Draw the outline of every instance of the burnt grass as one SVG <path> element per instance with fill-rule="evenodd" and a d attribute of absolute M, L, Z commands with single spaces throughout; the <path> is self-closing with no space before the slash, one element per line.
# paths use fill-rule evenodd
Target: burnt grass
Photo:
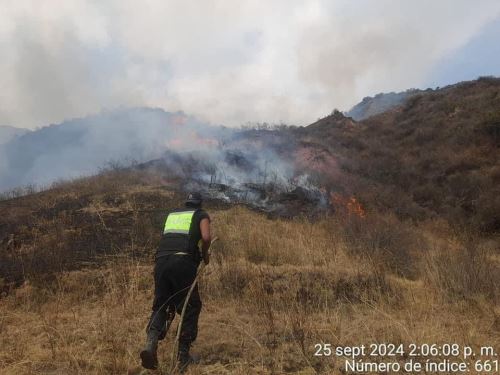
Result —
<path fill-rule="evenodd" d="M 167 195 L 160 185 L 157 191 L 148 190 L 140 191 L 142 184 L 119 172 L 107 172 L 106 174 L 64 184 L 50 190 L 27 196 L 0 202 L 2 221 L 0 225 L 0 274 L 4 281 L 4 288 L 10 285 L 18 285 L 26 279 L 43 279 L 55 273 L 99 264 L 99 259 L 119 254 L 135 257 L 150 257 L 153 244 L 158 240 L 158 230 L 161 226 L 165 213 L 181 202 L 182 193 L 171 191 Z"/>
<path fill-rule="evenodd" d="M 150 185 L 151 181 L 158 178 L 158 171 L 144 170 L 125 169 L 105 171 L 95 176 L 61 184 L 52 189 L 26 196 L 0 201 L 0 207 L 3 217 L 0 226 L 0 273 L 2 280 L 2 287 L 5 293 L 27 280 L 37 283 L 48 283 L 60 272 L 99 266 L 105 259 L 120 256 L 124 256 L 151 261 L 158 242 L 165 216 L 168 211 L 182 206 L 186 192 L 174 177 L 169 184 Z M 247 203 L 229 203 L 219 199 L 207 199 L 204 206 L 209 210 L 226 210 L 236 206 L 242 206 L 271 218 L 294 217 L 302 216 L 314 220 L 313 210 L 308 210 L 309 205 L 313 206 L 314 202 L 307 201 L 300 193 L 291 192 L 282 198 L 286 206 L 280 210 L 270 212 Z"/>

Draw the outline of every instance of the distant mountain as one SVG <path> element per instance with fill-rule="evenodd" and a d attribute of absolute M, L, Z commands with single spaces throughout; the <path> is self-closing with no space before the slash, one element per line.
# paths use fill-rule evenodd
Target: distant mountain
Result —
<path fill-rule="evenodd" d="M 386 111 L 397 106 L 401 105 L 410 97 L 424 91 L 416 89 L 410 89 L 406 91 L 397 93 L 393 92 L 387 93 L 380 93 L 372 97 L 369 96 L 364 98 L 361 102 L 357 104 L 346 113 L 346 115 L 353 118 L 354 120 L 359 121 Z"/>
<path fill-rule="evenodd" d="M 4 144 L 9 142 L 10 141 L 14 138 L 25 134 L 30 131 L 30 130 L 22 128 L 18 128 L 10 126 L 0 126 L 0 144 Z"/>
<path fill-rule="evenodd" d="M 0 146 L 0 190 L 36 183 L 44 185 L 63 178 L 72 178 L 94 173 L 108 162 L 146 161 L 160 156 L 168 148 L 195 148 L 200 146 L 195 143 L 198 134 L 203 133 L 204 137 L 209 137 L 211 132 L 220 131 L 220 128 L 209 126 L 181 112 L 170 113 L 160 109 L 140 108 L 107 111 L 96 115 L 65 121 L 60 124 L 48 126 L 11 139 L 8 143 Z"/>

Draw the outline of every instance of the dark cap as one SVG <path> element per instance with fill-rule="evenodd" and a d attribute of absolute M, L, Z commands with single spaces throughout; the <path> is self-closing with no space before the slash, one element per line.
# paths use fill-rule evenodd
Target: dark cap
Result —
<path fill-rule="evenodd" d="M 194 205 L 196 206 L 201 205 L 203 199 L 201 193 L 197 192 L 192 192 L 188 194 L 188 195 L 185 203 L 189 205 Z"/>

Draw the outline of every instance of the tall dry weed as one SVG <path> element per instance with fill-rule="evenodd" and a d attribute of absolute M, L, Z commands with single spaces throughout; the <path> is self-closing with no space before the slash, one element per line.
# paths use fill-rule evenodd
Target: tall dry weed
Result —
<path fill-rule="evenodd" d="M 480 243 L 475 242 L 473 238 L 469 238 L 463 243 L 454 243 L 446 245 L 436 246 L 423 257 L 423 265 L 424 269 L 423 273 L 426 281 L 446 298 L 452 299 L 463 299 L 470 298 L 481 295 L 491 300 L 498 301 L 500 297 L 500 268 L 498 262 L 494 261 L 493 255 L 492 251 Z"/>

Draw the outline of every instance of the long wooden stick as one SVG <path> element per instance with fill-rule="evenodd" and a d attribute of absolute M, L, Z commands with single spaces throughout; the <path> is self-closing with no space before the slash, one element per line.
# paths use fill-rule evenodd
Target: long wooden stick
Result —
<path fill-rule="evenodd" d="M 175 371 L 177 367 L 177 363 L 178 345 L 184 317 L 190 297 L 198 281 L 199 277 L 202 273 L 205 267 L 205 263 L 202 261 L 198 267 L 197 274 L 189 290 L 185 299 L 184 303 L 180 317 L 180 321 L 178 325 L 176 336 L 173 347 L 172 354 L 170 375 Z M 213 243 L 217 241 L 219 237 L 215 237 L 210 244 L 209 250 Z"/>

